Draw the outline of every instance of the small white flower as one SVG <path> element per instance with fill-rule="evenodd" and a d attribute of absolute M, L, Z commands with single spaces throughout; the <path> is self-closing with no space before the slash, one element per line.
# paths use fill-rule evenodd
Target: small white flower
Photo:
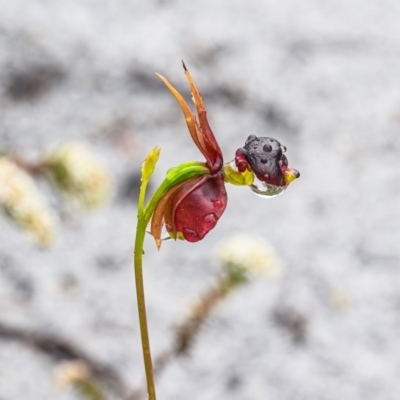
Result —
<path fill-rule="evenodd" d="M 76 199 L 87 208 L 94 208 L 102 204 L 107 198 L 110 192 L 110 176 L 100 163 L 97 160 L 90 149 L 82 143 L 76 142 L 72 142 L 61 146 L 47 155 L 45 162 L 46 166 L 51 173 L 58 188 L 69 196 Z"/>
<path fill-rule="evenodd" d="M 12 161 L 5 157 L 0 157 L 0 206 L 6 215 L 20 226 L 32 236 L 34 240 L 44 245 L 50 244 L 53 238 L 54 228 L 54 217 L 44 204 L 37 191 L 34 182 L 28 174 L 21 169 Z"/>
<path fill-rule="evenodd" d="M 270 244 L 260 237 L 242 233 L 229 238 L 219 244 L 217 251 L 218 259 L 227 270 L 231 273 L 240 273 L 249 278 L 255 275 L 264 275 L 275 276 L 280 274 L 281 270 L 281 263 L 275 251 Z"/>
<path fill-rule="evenodd" d="M 80 360 L 76 360 L 72 361 L 67 361 L 58 366 L 54 378 L 55 382 L 59 387 L 68 386 L 77 383 L 86 381 L 91 378 L 91 372 L 89 366 L 84 362 Z"/>

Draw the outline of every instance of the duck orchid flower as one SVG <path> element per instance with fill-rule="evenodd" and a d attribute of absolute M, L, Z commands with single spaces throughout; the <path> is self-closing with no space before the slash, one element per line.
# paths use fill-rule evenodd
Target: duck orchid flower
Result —
<path fill-rule="evenodd" d="M 160 248 L 163 225 L 172 239 L 184 239 L 190 242 L 196 242 L 203 239 L 209 231 L 213 229 L 224 212 L 228 201 L 225 183 L 243 186 L 250 186 L 253 191 L 262 196 L 273 196 L 282 192 L 295 179 L 299 177 L 299 173 L 295 170 L 288 167 L 288 161 L 284 153 L 286 149 L 276 139 L 264 137 L 249 136 L 243 148 L 237 149 L 234 161 L 224 164 L 222 152 L 208 122 L 206 109 L 199 91 L 191 75 L 183 62 L 184 73 L 187 78 L 197 113 L 196 117 L 182 96 L 166 78 L 157 73 L 156 75 L 162 80 L 178 102 L 184 115 L 189 132 L 195 144 L 205 158 L 205 162 L 188 162 L 168 171 L 165 180 L 150 200 L 144 212 L 146 222 L 151 220 L 150 234 L 155 238 L 157 247 Z M 147 169 L 146 165 L 152 164 L 151 172 L 146 179 L 150 178 L 159 154 L 159 149 L 153 149 L 142 167 L 142 173 Z"/>
<path fill-rule="evenodd" d="M 297 170 L 289 169 L 284 146 L 272 138 L 249 136 L 244 146 L 236 151 L 234 160 L 224 164 L 221 149 L 209 125 L 204 103 L 191 75 L 183 63 L 184 72 L 188 81 L 197 113 L 196 117 L 181 95 L 166 78 L 157 74 L 177 100 L 183 112 L 192 139 L 205 158 L 205 162 L 187 162 L 167 171 L 166 176 L 145 207 L 144 203 L 147 185 L 153 173 L 161 151 L 157 146 L 149 153 L 142 166 L 142 182 L 140 187 L 134 253 L 135 278 L 143 357 L 146 375 L 148 400 L 156 400 L 154 380 L 146 313 L 142 266 L 143 245 L 147 226 L 151 220 L 150 234 L 155 238 L 157 248 L 160 250 L 162 229 L 164 225 L 171 238 L 176 239 L 185 239 L 190 242 L 196 242 L 203 239 L 216 225 L 227 206 L 227 195 L 225 183 L 249 187 L 259 195 L 269 197 L 282 193 L 293 180 L 299 177 Z"/>

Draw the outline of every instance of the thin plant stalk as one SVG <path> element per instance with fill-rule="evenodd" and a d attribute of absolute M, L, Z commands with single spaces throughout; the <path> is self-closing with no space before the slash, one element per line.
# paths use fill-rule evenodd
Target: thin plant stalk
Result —
<path fill-rule="evenodd" d="M 203 174 L 207 170 L 202 163 L 195 162 L 191 162 L 183 164 L 178 168 L 171 169 L 164 180 L 151 198 L 146 206 L 144 205 L 147 186 L 149 180 L 152 175 L 160 153 L 160 148 L 156 146 L 149 154 L 143 163 L 141 171 L 142 173 L 138 204 L 137 224 L 134 251 L 134 265 L 139 321 L 141 336 L 142 348 L 145 370 L 147 384 L 148 400 L 156 400 L 156 395 L 154 381 L 154 375 L 150 347 L 146 312 L 142 266 L 143 246 L 146 233 L 146 228 L 151 218 L 157 203 L 170 188 L 195 175 Z"/>
<path fill-rule="evenodd" d="M 144 201 L 148 179 L 142 179 L 139 197 L 136 234 L 134 250 L 134 261 L 135 279 L 137 299 L 138 311 L 141 336 L 142 348 L 146 376 L 148 397 L 149 400 L 156 400 L 156 395 L 154 382 L 154 378 L 150 346 L 147 322 L 144 288 L 143 280 L 142 263 L 143 247 L 147 223 L 144 214 Z"/>

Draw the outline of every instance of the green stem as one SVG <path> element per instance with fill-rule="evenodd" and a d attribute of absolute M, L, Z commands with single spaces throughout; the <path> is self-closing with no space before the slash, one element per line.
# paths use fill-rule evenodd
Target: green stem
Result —
<path fill-rule="evenodd" d="M 156 400 L 156 395 L 154 381 L 153 370 L 150 347 L 146 311 L 144 290 L 142 266 L 143 247 L 147 223 L 144 217 L 143 206 L 147 184 L 147 180 L 143 180 L 140 190 L 138 209 L 136 234 L 134 250 L 134 259 L 135 279 L 140 329 L 141 334 L 142 348 L 145 370 L 147 384 L 148 400 Z"/>
<path fill-rule="evenodd" d="M 153 368 L 150 349 L 146 311 L 143 278 L 142 263 L 143 247 L 147 226 L 158 202 L 161 198 L 170 188 L 179 183 L 194 176 L 202 175 L 209 172 L 208 168 L 203 163 L 195 162 L 190 162 L 182 164 L 178 167 L 169 170 L 166 177 L 160 186 L 153 195 L 146 207 L 144 206 L 146 190 L 148 182 L 154 170 L 155 165 L 158 159 L 159 150 L 156 146 L 149 154 L 142 167 L 142 182 L 139 195 L 136 233 L 134 249 L 134 264 L 137 299 L 139 319 L 142 347 L 148 394 L 148 400 L 156 400 Z"/>

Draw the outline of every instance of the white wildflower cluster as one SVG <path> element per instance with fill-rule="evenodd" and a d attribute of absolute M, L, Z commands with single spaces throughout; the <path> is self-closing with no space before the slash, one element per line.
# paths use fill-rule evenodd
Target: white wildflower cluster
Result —
<path fill-rule="evenodd" d="M 73 361 L 67 361 L 61 364 L 57 369 L 54 376 L 57 386 L 69 386 L 69 385 L 81 382 L 86 381 L 91 378 L 91 372 L 89 366 L 84 362 L 80 360 L 75 360 Z"/>
<path fill-rule="evenodd" d="M 54 228 L 54 218 L 52 214 L 46 207 L 39 196 L 33 181 L 28 174 L 21 169 L 12 161 L 6 157 L 0 157 L 0 207 L 4 212 L 8 216 L 19 225 L 37 241 L 41 244 L 46 245 L 50 244 L 53 238 Z"/>
<path fill-rule="evenodd" d="M 217 250 L 218 259 L 229 273 L 234 274 L 241 274 L 243 279 L 248 279 L 256 275 L 262 275 L 277 276 L 281 271 L 281 264 L 278 256 L 270 244 L 260 237 L 246 234 L 238 234 L 223 241 L 219 246 Z"/>
<path fill-rule="evenodd" d="M 72 198 L 76 199 L 83 205 L 88 208 L 95 208 L 104 202 L 107 198 L 110 192 L 110 176 L 94 156 L 90 149 L 83 144 L 76 142 L 65 144 L 49 153 L 45 160 L 46 167 L 52 175 L 57 186 L 60 190 Z"/>

